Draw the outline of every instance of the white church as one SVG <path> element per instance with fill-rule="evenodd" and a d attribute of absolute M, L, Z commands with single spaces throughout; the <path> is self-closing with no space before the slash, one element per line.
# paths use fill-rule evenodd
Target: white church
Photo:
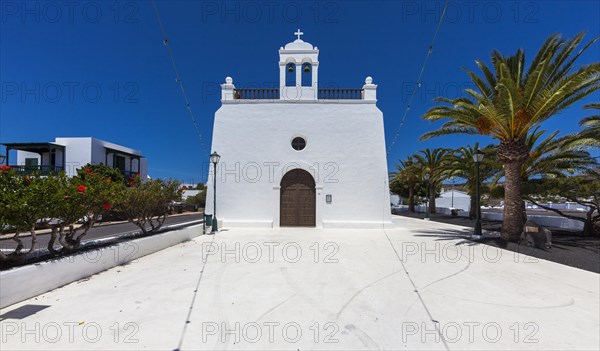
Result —
<path fill-rule="evenodd" d="M 367 77 L 361 89 L 319 88 L 319 49 L 299 38 L 303 33 L 298 30 L 297 39 L 279 49 L 280 88 L 237 88 L 232 78 L 228 76 L 222 86 L 221 106 L 215 113 L 212 150 L 221 156 L 216 168 L 216 214 L 213 207 L 213 166 L 209 173 L 206 214 L 215 214 L 221 227 L 258 227 L 377 228 L 392 227 L 384 133 L 383 115 L 376 105 L 376 86 L 371 77 Z"/>

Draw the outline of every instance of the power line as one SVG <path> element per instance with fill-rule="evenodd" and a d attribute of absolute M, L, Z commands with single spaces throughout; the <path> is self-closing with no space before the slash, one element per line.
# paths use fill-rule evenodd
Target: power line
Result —
<path fill-rule="evenodd" d="M 156 4 L 154 0 L 152 0 L 152 3 L 157 20 L 163 37 L 163 43 L 167 48 L 170 59 L 174 73 L 175 73 L 176 81 L 179 85 L 181 91 L 188 111 L 197 134 L 199 138 L 202 149 L 206 152 L 206 155 L 210 154 L 203 140 L 203 138 L 197 123 L 197 120 L 192 110 L 192 108 L 186 93 L 181 79 L 174 59 L 173 53 L 167 38 L 166 33 L 159 14 Z"/>
<path fill-rule="evenodd" d="M 432 39 L 429 46 L 429 49 L 426 55 L 419 74 L 418 78 L 416 82 L 416 87 L 409 98 L 408 104 L 405 110 L 399 126 L 395 133 L 394 137 L 391 144 L 388 148 L 387 153 L 389 155 L 397 141 L 401 130 L 405 122 L 406 117 L 411 107 L 412 102 L 417 90 L 421 88 L 421 80 L 429 58 L 433 51 L 433 48 L 447 9 L 448 4 L 449 0 L 446 0 L 444 7 L 437 26 L 436 30 Z"/>

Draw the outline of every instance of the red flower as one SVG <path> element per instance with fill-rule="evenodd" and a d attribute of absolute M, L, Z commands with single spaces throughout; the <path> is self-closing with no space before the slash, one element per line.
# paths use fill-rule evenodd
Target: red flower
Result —
<path fill-rule="evenodd" d="M 106 182 L 109 183 L 113 180 L 110 178 L 106 178 Z"/>
<path fill-rule="evenodd" d="M 79 192 L 83 192 L 87 189 L 86 188 L 84 185 L 79 185 L 77 188 L 77 189 Z"/>
<path fill-rule="evenodd" d="M 134 185 L 135 184 L 135 180 L 134 182 L 133 180 L 129 182 L 130 185 Z"/>
<path fill-rule="evenodd" d="M 5 171 L 10 169 L 11 167 L 7 165 L 4 165 L 0 167 L 0 170 Z"/>
<path fill-rule="evenodd" d="M 187 190 L 188 188 L 188 187 L 184 185 L 182 188 L 183 190 Z"/>
<path fill-rule="evenodd" d="M 111 206 L 111 205 L 107 203 L 105 204 L 104 205 L 104 210 L 106 211 L 110 210 Z"/>
<path fill-rule="evenodd" d="M 87 168 L 85 168 L 84 171 L 85 172 L 89 174 L 90 172 L 91 174 L 91 169 Z"/>

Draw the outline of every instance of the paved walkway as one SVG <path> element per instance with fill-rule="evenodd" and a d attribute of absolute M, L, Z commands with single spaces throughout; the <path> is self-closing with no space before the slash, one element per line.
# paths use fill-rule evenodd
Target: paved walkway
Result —
<path fill-rule="evenodd" d="M 479 350 L 498 349 L 597 350 L 600 346 L 600 275 L 464 240 L 461 227 L 407 218 L 394 218 L 403 228 L 388 230 L 334 230 L 298 229 L 272 230 L 238 229 L 225 230 L 215 236 L 207 235 L 157 253 L 4 309 L 0 310 L 1 350 L 84 350 L 107 349 L 191 350 L 202 349 L 296 350 L 315 349 L 356 350 L 376 349 Z"/>

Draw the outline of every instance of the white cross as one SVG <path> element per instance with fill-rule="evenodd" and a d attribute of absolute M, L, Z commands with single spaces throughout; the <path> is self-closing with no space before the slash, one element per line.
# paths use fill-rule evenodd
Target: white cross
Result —
<path fill-rule="evenodd" d="M 300 40 L 300 36 L 304 34 L 304 33 L 299 30 L 301 29 L 298 29 L 298 31 L 294 33 L 294 34 L 298 36 L 298 40 Z"/>

